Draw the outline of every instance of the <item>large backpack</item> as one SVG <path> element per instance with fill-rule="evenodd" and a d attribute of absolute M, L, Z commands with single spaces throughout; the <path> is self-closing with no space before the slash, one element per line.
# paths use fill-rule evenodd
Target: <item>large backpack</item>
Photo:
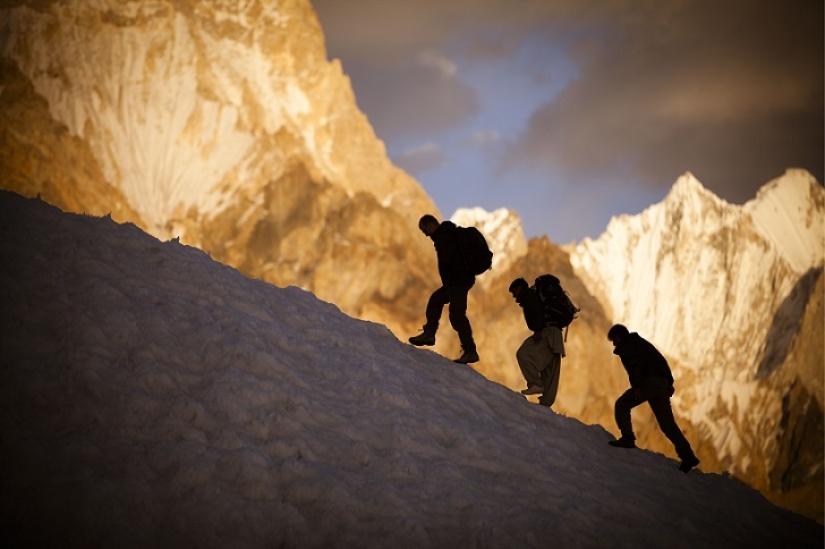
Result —
<path fill-rule="evenodd" d="M 561 329 L 566 328 L 576 318 L 580 310 L 571 301 L 568 294 L 561 286 L 558 278 L 550 274 L 544 274 L 535 279 L 534 288 L 542 300 L 544 307 L 546 324 L 556 326 Z"/>
<path fill-rule="evenodd" d="M 483 234 L 475 227 L 457 227 L 457 237 L 459 248 L 468 271 L 475 275 L 479 275 L 485 272 L 491 268 L 493 254 L 490 250 Z"/>

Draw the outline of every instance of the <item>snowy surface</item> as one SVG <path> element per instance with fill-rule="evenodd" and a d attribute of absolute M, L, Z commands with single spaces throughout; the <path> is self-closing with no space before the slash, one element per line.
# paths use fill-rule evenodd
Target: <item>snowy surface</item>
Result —
<path fill-rule="evenodd" d="M 772 505 L 757 492 L 721 475 L 679 472 L 675 461 L 647 451 L 610 448 L 608 432 L 542 408 L 464 366 L 398 341 L 385 327 L 351 318 L 299 288 L 279 288 L 246 277 L 175 241 L 161 242 L 130 225 L 118 225 L 109 219 L 65 214 L 44 203 L 0 191 L 0 373 L 1 441 L 0 545 L 140 547 L 671 547 L 823 547 L 823 526 Z"/>
<path fill-rule="evenodd" d="M 596 240 L 587 239 L 569 251 L 573 269 L 591 291 L 609 305 L 613 319 L 648 335 L 664 352 L 696 370 L 706 370 L 717 378 L 753 380 L 772 318 L 803 275 L 811 268 L 821 267 L 823 253 L 814 244 L 822 241 L 825 219 L 822 188 L 814 182 L 787 177 L 764 186 L 758 198 L 741 207 L 719 199 L 689 173 L 680 178 L 666 198 L 637 215 L 613 218 L 606 232 Z M 798 242 L 810 243 L 803 253 Z"/>
<path fill-rule="evenodd" d="M 783 176 L 768 183 L 759 192 L 756 198 L 745 204 L 744 210 L 750 213 L 753 218 L 757 228 L 764 237 L 774 243 L 776 249 L 792 266 L 797 273 L 803 274 L 813 266 L 821 266 L 825 257 L 825 221 L 823 221 L 823 195 L 821 186 L 808 171 L 798 170 L 787 170 Z"/>

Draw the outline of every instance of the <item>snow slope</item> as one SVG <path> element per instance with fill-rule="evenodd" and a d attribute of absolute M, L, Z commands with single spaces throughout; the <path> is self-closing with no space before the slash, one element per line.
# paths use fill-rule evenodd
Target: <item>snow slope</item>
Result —
<path fill-rule="evenodd" d="M 611 449 L 608 433 L 533 404 L 466 367 L 399 342 L 385 327 L 351 318 L 299 288 L 276 288 L 213 261 L 204 253 L 173 241 L 161 242 L 130 225 L 117 225 L 111 219 L 65 214 L 42 202 L 0 191 L 0 373 L 0 442 L 0 544 L 5 546 L 394 547 L 823 547 L 823 526 L 770 504 L 757 492 L 720 475 L 679 472 L 675 461 L 646 451 Z"/>

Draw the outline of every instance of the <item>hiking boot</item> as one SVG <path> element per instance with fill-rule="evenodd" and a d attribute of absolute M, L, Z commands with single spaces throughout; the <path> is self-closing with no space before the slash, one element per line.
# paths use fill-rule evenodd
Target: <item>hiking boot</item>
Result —
<path fill-rule="evenodd" d="M 607 442 L 612 446 L 622 448 L 630 448 L 628 449 L 636 448 L 635 441 L 634 439 L 623 437 L 616 440 L 611 440 Z"/>
<path fill-rule="evenodd" d="M 419 335 L 410 337 L 408 340 L 412 345 L 417 346 L 431 346 L 435 344 L 435 334 L 432 333 L 425 330 Z"/>
<path fill-rule="evenodd" d="M 521 394 L 525 395 L 529 395 L 542 394 L 544 389 L 540 386 L 536 385 L 532 385 L 521 391 Z"/>
<path fill-rule="evenodd" d="M 694 455 L 690 455 L 682 460 L 679 466 L 679 470 L 685 473 L 687 473 L 693 468 L 697 466 L 701 461 Z"/>
<path fill-rule="evenodd" d="M 478 355 L 476 351 L 467 351 L 465 350 L 460 357 L 454 360 L 455 363 L 466 364 L 478 362 L 480 360 Z"/>

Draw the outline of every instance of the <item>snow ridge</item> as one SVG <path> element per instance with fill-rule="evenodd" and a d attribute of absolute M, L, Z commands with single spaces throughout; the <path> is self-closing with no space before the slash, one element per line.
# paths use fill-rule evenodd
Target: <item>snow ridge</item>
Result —
<path fill-rule="evenodd" d="M 571 250 L 571 262 L 578 275 L 611 310 L 615 321 L 625 323 L 647 333 L 671 355 L 693 368 L 703 368 L 715 362 L 740 365 L 732 375 L 750 376 L 749 364 L 755 363 L 760 347 L 753 344 L 764 337 L 768 322 L 799 279 L 808 269 L 822 265 L 822 242 L 825 210 L 821 185 L 798 185 L 798 172 L 767 185 L 758 198 L 743 207 L 729 204 L 706 189 L 689 173 L 681 177 L 664 200 L 635 216 L 622 216 L 612 219 L 605 233 L 595 240 L 586 239 Z"/>
<path fill-rule="evenodd" d="M 751 215 L 760 234 L 767 240 L 771 241 L 778 252 L 793 268 L 796 273 L 803 274 L 810 268 L 823 265 L 825 254 L 825 223 L 822 218 L 825 207 L 825 197 L 821 186 L 808 171 L 796 169 L 790 169 L 782 176 L 773 180 L 760 189 L 755 198 L 744 205 L 743 209 Z"/>
<path fill-rule="evenodd" d="M 3 453 L 0 536 L 3 545 L 139 546 L 442 547 L 476 544 L 487 547 L 547 547 L 549 531 L 558 546 L 638 547 L 651 544 L 672 547 L 822 546 L 822 526 L 772 505 L 757 492 L 723 476 L 679 472 L 674 461 L 646 451 L 624 452 L 609 448 L 607 432 L 526 402 L 520 395 L 434 353 L 402 344 L 382 325 L 355 320 L 299 288 L 277 288 L 212 261 L 204 252 L 173 241 L 161 242 L 131 225 L 118 225 L 110 219 L 67 214 L 36 200 L 0 191 L 0 296 L 8 313 L 0 316 L 0 355 Z"/>

